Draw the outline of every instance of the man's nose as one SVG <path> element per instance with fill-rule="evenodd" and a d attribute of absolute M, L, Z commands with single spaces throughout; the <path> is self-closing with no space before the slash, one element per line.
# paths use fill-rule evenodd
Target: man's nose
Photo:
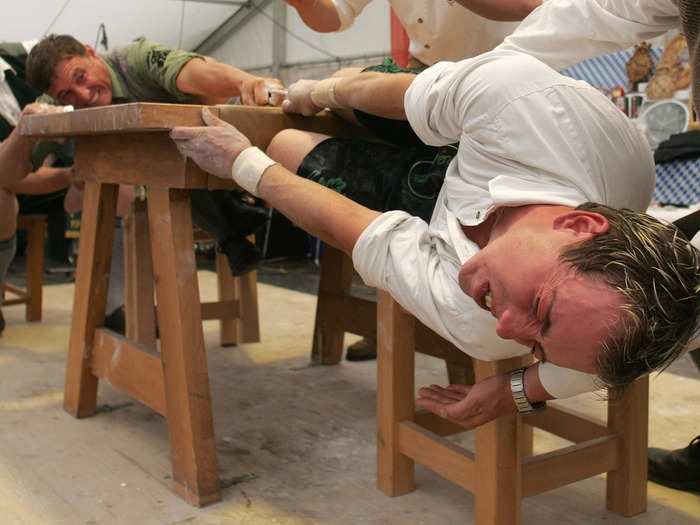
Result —
<path fill-rule="evenodd" d="M 527 345 L 529 341 L 534 341 L 537 335 L 537 328 L 530 318 L 529 313 L 512 308 L 505 309 L 497 320 L 496 331 L 498 336 L 504 339 L 511 339 L 516 340 Z"/>
<path fill-rule="evenodd" d="M 85 86 L 75 87 L 74 93 L 75 91 L 76 100 L 78 103 L 79 107 L 85 107 L 90 101 L 92 97 L 91 90 Z"/>

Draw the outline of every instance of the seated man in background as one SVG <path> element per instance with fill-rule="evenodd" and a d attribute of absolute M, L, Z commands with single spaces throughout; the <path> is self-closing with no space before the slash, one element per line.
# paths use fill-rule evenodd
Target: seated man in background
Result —
<path fill-rule="evenodd" d="M 15 255 L 16 245 L 17 216 L 19 212 L 18 194 L 37 195 L 57 192 L 72 185 L 72 169 L 68 167 L 52 167 L 35 156 L 33 167 L 32 155 L 36 141 L 19 135 L 16 126 L 22 114 L 30 114 L 52 110 L 47 106 L 33 103 L 39 94 L 24 81 L 24 62 L 29 44 L 17 43 L 0 43 L 0 139 L 1 143 L 0 148 L 0 305 L 8 269 Z M 0 335 L 5 330 L 5 320 L 0 309 Z"/>
<path fill-rule="evenodd" d="M 475 358 L 493 360 L 532 352 L 539 362 L 525 370 L 524 394 L 531 405 L 515 407 L 509 374 L 491 377 L 471 387 L 461 385 L 420 389 L 420 405 L 467 427 L 477 426 L 508 412 L 531 410 L 534 403 L 604 386 L 614 395 L 639 376 L 665 367 L 678 356 L 697 329 L 699 306 L 700 263 L 697 252 L 677 229 L 641 213 L 649 204 L 654 185 L 654 164 L 645 137 L 606 97 L 586 83 L 566 78 L 533 58 L 515 52 L 491 52 L 462 62 L 442 62 L 417 75 L 371 73 L 323 81 L 297 95 L 291 90 L 291 107 L 351 107 L 392 119 L 407 119 L 422 141 L 435 147 L 459 142 L 457 154 L 449 165 L 430 224 L 401 210 L 378 213 L 317 184 L 297 176 L 255 148 L 237 129 L 204 112 L 209 127 L 177 128 L 170 133 L 181 152 L 215 175 L 232 179 L 252 193 L 260 196 L 304 229 L 353 256 L 355 267 L 368 285 L 385 289 L 419 320 Z"/>
<path fill-rule="evenodd" d="M 258 77 L 199 54 L 169 48 L 143 39 L 123 47 L 118 48 L 105 55 L 98 55 L 92 47 L 85 45 L 68 35 L 49 35 L 40 41 L 30 52 L 27 62 L 27 80 L 34 88 L 48 95 L 61 104 L 84 108 L 131 102 L 187 103 L 216 104 L 224 103 L 233 97 L 239 97 L 244 104 L 259 105 L 282 102 L 275 96 L 270 96 L 269 89 L 282 86 L 278 80 Z M 243 202 L 238 194 L 222 191 L 192 190 L 191 195 L 194 224 L 215 236 L 220 251 L 227 255 L 233 275 L 239 275 L 253 269 L 259 259 L 259 251 L 245 237 L 253 233 L 267 220 L 266 210 Z"/>

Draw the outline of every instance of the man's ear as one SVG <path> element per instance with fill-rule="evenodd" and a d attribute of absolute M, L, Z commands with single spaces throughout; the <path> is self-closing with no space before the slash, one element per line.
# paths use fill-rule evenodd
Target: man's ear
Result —
<path fill-rule="evenodd" d="M 85 49 L 88 57 L 93 58 L 97 56 L 96 50 L 90 45 L 88 44 L 84 44 Z"/>
<path fill-rule="evenodd" d="M 609 231 L 610 225 L 606 217 L 598 213 L 581 210 L 571 210 L 571 211 L 560 214 L 554 218 L 553 225 L 553 230 L 566 230 L 576 234 L 587 234 L 598 235 Z"/>

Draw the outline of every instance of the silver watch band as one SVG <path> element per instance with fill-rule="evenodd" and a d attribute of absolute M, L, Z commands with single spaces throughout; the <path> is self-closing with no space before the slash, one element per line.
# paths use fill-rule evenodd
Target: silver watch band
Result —
<path fill-rule="evenodd" d="M 510 381 L 511 392 L 513 397 L 514 402 L 519 413 L 523 414 L 528 413 L 545 408 L 546 404 L 545 402 L 531 404 L 527 398 L 525 392 L 524 376 L 525 368 L 520 368 L 511 372 Z"/>

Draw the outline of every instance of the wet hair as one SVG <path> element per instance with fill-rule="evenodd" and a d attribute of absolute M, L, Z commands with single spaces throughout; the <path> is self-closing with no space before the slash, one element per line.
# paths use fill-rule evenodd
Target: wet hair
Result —
<path fill-rule="evenodd" d="M 619 210 L 595 203 L 585 203 L 576 209 L 599 213 L 605 217 L 611 226 L 608 231 L 566 248 L 560 255 L 560 260 L 571 267 L 578 274 L 598 279 L 623 296 L 623 303 L 620 324 L 603 343 L 597 362 L 599 383 L 607 389 L 611 398 L 618 397 L 627 385 L 639 377 L 654 370 L 663 370 L 682 354 L 690 340 L 698 334 L 700 315 L 700 259 L 698 251 L 674 225 L 663 223 L 647 214 L 625 209 Z"/>
<path fill-rule="evenodd" d="M 47 92 L 51 85 L 55 74 L 56 66 L 64 59 L 76 56 L 85 56 L 87 52 L 85 45 L 69 35 L 63 35 L 49 34 L 34 46 L 28 56 L 26 67 L 26 79 L 31 86 L 43 93 Z"/>

